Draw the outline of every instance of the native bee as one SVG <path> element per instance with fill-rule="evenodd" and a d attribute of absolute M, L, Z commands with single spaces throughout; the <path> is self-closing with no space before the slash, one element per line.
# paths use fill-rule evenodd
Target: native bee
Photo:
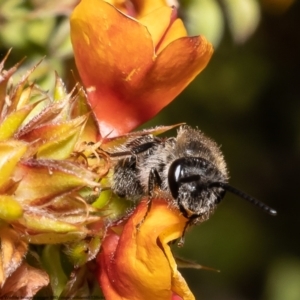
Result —
<path fill-rule="evenodd" d="M 179 129 L 176 137 L 162 138 L 153 135 L 150 130 L 128 136 L 125 142 L 118 146 L 105 150 L 110 157 L 113 165 L 113 174 L 111 178 L 111 190 L 119 196 L 130 200 L 137 201 L 143 197 L 148 196 L 149 209 L 151 209 L 151 198 L 158 196 L 167 200 L 171 206 L 178 208 L 188 220 L 188 224 L 200 222 L 207 220 L 218 204 L 223 198 L 226 192 L 230 192 L 252 203 L 272 215 L 276 215 L 276 211 L 261 202 L 228 184 L 229 175 L 223 155 L 218 145 L 199 130 L 183 124 Z"/>

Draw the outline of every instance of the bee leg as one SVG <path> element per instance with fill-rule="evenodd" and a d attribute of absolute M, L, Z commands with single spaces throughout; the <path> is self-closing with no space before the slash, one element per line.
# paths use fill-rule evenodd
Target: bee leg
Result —
<path fill-rule="evenodd" d="M 185 235 L 187 230 L 190 225 L 192 225 L 195 220 L 196 217 L 190 217 L 187 221 L 183 230 L 182 235 L 179 240 L 177 244 L 178 247 L 182 247 L 184 245 L 185 239 Z"/>
<path fill-rule="evenodd" d="M 136 228 L 139 230 L 139 229 L 145 220 L 149 213 L 151 209 L 153 199 L 155 194 L 155 191 L 161 187 L 162 181 L 157 170 L 154 168 L 152 168 L 149 175 L 148 182 L 148 191 L 147 208 L 146 212 L 142 220 L 137 224 Z"/>

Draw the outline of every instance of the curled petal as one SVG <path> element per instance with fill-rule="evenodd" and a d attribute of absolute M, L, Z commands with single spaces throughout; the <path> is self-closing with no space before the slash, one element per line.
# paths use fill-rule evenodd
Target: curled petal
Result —
<path fill-rule="evenodd" d="M 106 298 L 116 300 L 121 299 L 126 300 L 151 299 L 164 300 L 177 299 L 190 300 L 195 299 L 188 287 L 185 281 L 177 269 L 176 263 L 170 250 L 168 243 L 173 240 L 181 237 L 183 231 L 187 220 L 176 210 L 171 209 L 166 201 L 159 199 L 153 201 L 151 209 L 149 213 L 139 229 L 137 229 L 137 226 L 145 216 L 147 208 L 146 202 L 141 202 L 133 214 L 126 223 L 120 236 L 111 230 L 106 237 L 103 242 L 101 251 L 97 258 L 100 267 L 99 276 L 99 281 Z M 163 220 L 163 222 L 158 222 L 158 220 Z"/>

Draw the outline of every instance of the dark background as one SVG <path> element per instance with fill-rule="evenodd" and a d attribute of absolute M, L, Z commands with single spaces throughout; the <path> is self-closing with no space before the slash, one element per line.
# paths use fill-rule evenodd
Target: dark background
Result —
<path fill-rule="evenodd" d="M 229 168 L 232 185 L 258 198 L 278 211 L 278 216 L 274 217 L 267 215 L 258 208 L 228 193 L 210 220 L 194 228 L 187 234 L 185 244 L 182 249 L 173 248 L 179 256 L 219 270 L 220 273 L 201 270 L 181 270 L 197 299 L 230 300 L 300 300 L 300 223 L 299 219 L 300 203 L 299 199 L 300 145 L 300 10 L 299 0 L 281 12 L 261 7 L 261 20 L 253 35 L 248 37 L 244 43 L 235 43 L 226 22 L 219 44 L 209 65 L 199 77 L 170 105 L 144 126 L 167 125 L 183 122 L 196 126 L 221 145 Z M 15 47 L 7 65 L 17 62 L 26 54 L 28 58 L 25 67 L 47 55 L 37 76 L 42 76 L 41 85 L 47 87 L 53 80 L 52 70 L 56 69 L 68 81 L 72 81 L 69 70 L 73 67 L 72 53 L 68 39 L 67 18 L 72 6 L 63 6 L 64 1 L 53 1 L 53 9 L 33 5 L 42 1 L 24 1 L 25 6 L 17 5 L 22 8 L 23 19 L 15 7 L 9 7 L 8 1 L 0 1 L 0 53 L 2 57 L 10 47 Z M 192 1 L 185 1 L 184 8 L 192 5 Z M 188 21 L 184 9 L 180 13 Z M 8 25 L 14 28 L 9 30 Z"/>

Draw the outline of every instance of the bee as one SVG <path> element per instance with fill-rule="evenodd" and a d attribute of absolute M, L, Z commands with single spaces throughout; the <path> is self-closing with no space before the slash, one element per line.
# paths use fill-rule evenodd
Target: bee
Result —
<path fill-rule="evenodd" d="M 136 134 L 128 137 L 126 142 L 117 147 L 106 150 L 113 163 L 113 174 L 111 180 L 111 190 L 120 197 L 135 201 L 139 201 L 143 197 L 148 196 L 148 212 L 151 208 L 151 200 L 158 196 L 167 200 L 172 207 L 178 208 L 188 220 L 187 226 L 193 224 L 207 220 L 224 197 L 226 192 L 230 192 L 252 203 L 272 215 L 276 215 L 276 211 L 263 203 L 228 184 L 229 177 L 224 157 L 218 145 L 199 130 L 183 124 L 179 129 L 176 137 L 166 138 L 160 138 L 150 133 L 151 130 L 140 135 Z"/>

